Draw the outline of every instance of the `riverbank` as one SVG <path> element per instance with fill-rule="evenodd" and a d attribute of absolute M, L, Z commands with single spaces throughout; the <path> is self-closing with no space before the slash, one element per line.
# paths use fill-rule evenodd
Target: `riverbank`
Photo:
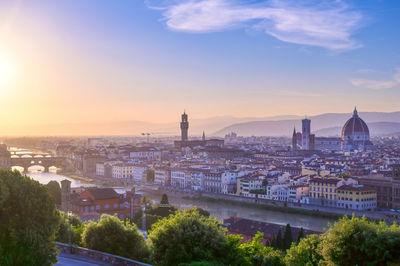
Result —
<path fill-rule="evenodd" d="M 81 182 L 91 183 L 95 182 L 92 179 L 79 176 L 74 174 L 69 174 L 71 175 L 66 175 L 69 177 L 73 179 Z"/>
<path fill-rule="evenodd" d="M 271 205 L 239 201 L 226 199 L 206 197 L 207 196 L 193 197 L 183 196 L 182 199 L 189 199 L 198 201 L 218 203 L 229 203 L 235 205 L 255 207 L 265 210 L 277 211 L 285 213 L 298 214 L 314 216 L 318 217 L 334 219 L 337 220 L 345 215 L 315 210 L 311 210 L 296 208 L 280 206 Z"/>

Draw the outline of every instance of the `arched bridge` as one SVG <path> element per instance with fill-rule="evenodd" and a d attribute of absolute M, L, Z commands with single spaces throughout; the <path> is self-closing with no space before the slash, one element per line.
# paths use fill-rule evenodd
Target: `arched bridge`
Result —
<path fill-rule="evenodd" d="M 24 155 L 22 156 L 12 156 L 10 159 L 10 166 L 13 167 L 17 166 L 22 167 L 24 168 L 24 172 L 27 172 L 29 167 L 34 166 L 43 166 L 45 172 L 48 172 L 50 167 L 54 166 L 59 168 L 64 167 L 64 158 L 62 157 L 52 157 L 48 156 L 44 157 L 35 155 L 29 156 Z"/>

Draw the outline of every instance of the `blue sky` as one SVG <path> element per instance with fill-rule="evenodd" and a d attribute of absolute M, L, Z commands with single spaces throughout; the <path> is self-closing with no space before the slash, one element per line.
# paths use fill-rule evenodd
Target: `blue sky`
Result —
<path fill-rule="evenodd" d="M 109 1 L 103 0 L 33 1 L 21 0 L 0 2 L 0 28 L 3 37 L 0 49 L 21 66 L 15 82 L 8 86 L 10 91 L 2 96 L 4 108 L 23 102 L 30 112 L 32 123 L 58 120 L 65 122 L 116 120 L 175 121 L 184 108 L 194 117 L 208 117 L 216 115 L 252 116 L 261 117 L 286 114 L 315 114 L 329 112 L 351 112 L 356 104 L 360 111 L 400 111 L 400 2 L 379 0 L 357 1 L 242 1 L 215 0 L 193 1 L 187 0 Z M 75 111 L 67 110 L 64 106 L 72 103 Z M 15 113 L 15 119 L 27 112 Z"/>

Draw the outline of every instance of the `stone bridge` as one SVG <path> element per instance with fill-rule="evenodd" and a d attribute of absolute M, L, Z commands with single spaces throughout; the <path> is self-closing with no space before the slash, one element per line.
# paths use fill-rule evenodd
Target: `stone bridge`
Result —
<path fill-rule="evenodd" d="M 43 166 L 45 172 L 48 172 L 50 167 L 55 167 L 60 168 L 64 167 L 65 159 L 66 158 L 60 157 L 42 156 L 34 155 L 30 155 L 32 156 L 26 155 L 18 156 L 12 155 L 10 159 L 10 168 L 17 166 L 22 167 L 24 168 L 24 172 L 27 172 L 29 167 L 34 166 Z"/>

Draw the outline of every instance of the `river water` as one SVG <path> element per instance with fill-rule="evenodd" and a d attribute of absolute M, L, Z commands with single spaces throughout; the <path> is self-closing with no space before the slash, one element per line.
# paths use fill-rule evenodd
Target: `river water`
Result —
<path fill-rule="evenodd" d="M 288 223 L 292 226 L 319 231 L 323 231 L 328 228 L 328 223 L 332 222 L 335 220 L 326 218 L 299 214 L 285 213 L 257 208 L 257 206 L 241 206 L 236 204 L 232 204 L 228 202 L 205 202 L 188 199 L 183 199 L 177 196 L 169 196 L 169 202 L 181 210 L 197 206 L 210 212 L 211 215 L 221 221 L 226 218 L 233 216 L 241 217 L 261 221 L 285 225 Z M 27 175 L 43 184 L 47 184 L 49 181 L 54 180 L 59 182 L 64 179 L 69 179 L 72 183 L 72 187 L 88 186 L 92 186 L 92 184 L 87 184 L 59 174 L 53 173 L 42 173 L 38 171 L 32 171 L 27 173 Z M 156 192 L 141 192 L 147 197 L 151 199 L 155 204 L 160 202 L 161 196 Z M 129 188 L 116 188 L 117 192 L 121 193 Z"/>

